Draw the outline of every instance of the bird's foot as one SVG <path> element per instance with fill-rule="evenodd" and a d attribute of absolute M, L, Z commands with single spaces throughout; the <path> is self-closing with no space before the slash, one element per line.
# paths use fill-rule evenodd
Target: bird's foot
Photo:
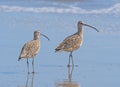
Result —
<path fill-rule="evenodd" d="M 71 64 L 73 65 L 68 64 L 67 67 L 79 67 L 79 65 L 77 65 Z"/>
<path fill-rule="evenodd" d="M 73 65 L 68 64 L 67 67 L 78 67 L 80 65 L 76 65 L 72 64 Z"/>
<path fill-rule="evenodd" d="M 27 73 L 30 74 L 30 72 Z"/>
<path fill-rule="evenodd" d="M 33 70 L 32 74 L 36 73 L 34 72 Z"/>
<path fill-rule="evenodd" d="M 70 64 L 68 64 L 67 67 L 70 67 Z"/>
<path fill-rule="evenodd" d="M 67 65 L 67 67 L 74 67 L 74 65 Z"/>

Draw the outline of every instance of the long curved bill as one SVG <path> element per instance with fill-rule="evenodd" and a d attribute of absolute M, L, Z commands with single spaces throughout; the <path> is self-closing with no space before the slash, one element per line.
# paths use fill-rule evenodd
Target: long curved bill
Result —
<path fill-rule="evenodd" d="M 43 36 L 47 39 L 50 40 L 47 36 L 41 33 L 39 34 Z"/>
<path fill-rule="evenodd" d="M 86 24 L 83 23 L 84 26 L 86 26 L 90 27 L 94 29 L 98 32 L 100 31 L 96 28 L 90 25 Z"/>

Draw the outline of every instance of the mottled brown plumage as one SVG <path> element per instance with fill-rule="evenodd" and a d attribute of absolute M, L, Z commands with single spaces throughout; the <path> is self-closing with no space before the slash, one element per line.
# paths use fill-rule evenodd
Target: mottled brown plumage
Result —
<path fill-rule="evenodd" d="M 28 72 L 29 74 L 29 65 L 28 58 L 32 58 L 33 59 L 32 63 L 33 69 L 33 74 L 34 72 L 34 58 L 38 53 L 40 49 L 40 35 L 42 35 L 48 39 L 50 39 L 48 37 L 43 34 L 40 33 L 40 31 L 35 31 L 34 34 L 34 39 L 32 41 L 25 43 L 25 44 L 22 49 L 19 57 L 18 62 L 20 59 L 24 59 L 27 58 L 27 62 Z"/>
<path fill-rule="evenodd" d="M 23 47 L 21 53 L 19 57 L 19 61 L 21 58 L 34 58 L 34 55 L 35 57 L 38 53 L 40 49 L 40 40 L 39 39 L 37 40 L 33 40 L 29 42 L 26 43 Z"/>
<path fill-rule="evenodd" d="M 68 37 L 64 40 L 63 41 L 56 49 L 56 51 L 65 51 L 70 52 L 76 50 L 80 47 L 81 44 L 82 46 L 82 36 L 78 35 L 80 34 L 75 34 L 73 35 Z"/>
<path fill-rule="evenodd" d="M 60 43 L 58 47 L 54 50 L 59 51 L 63 51 L 70 52 L 69 59 L 68 67 L 69 65 L 70 67 L 70 57 L 72 60 L 72 66 L 73 64 L 74 66 L 72 53 L 75 49 L 76 51 L 79 47 L 80 49 L 81 44 L 82 46 L 83 40 L 83 31 L 82 26 L 85 25 L 83 26 L 88 26 L 94 29 L 98 32 L 98 30 L 96 28 L 89 25 L 85 24 L 80 21 L 78 23 L 78 32 L 64 39 L 62 43 Z"/>

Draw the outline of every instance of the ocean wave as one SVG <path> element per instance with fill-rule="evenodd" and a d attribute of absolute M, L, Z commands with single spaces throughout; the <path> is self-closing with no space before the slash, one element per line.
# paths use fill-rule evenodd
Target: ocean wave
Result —
<path fill-rule="evenodd" d="M 64 8 L 60 7 L 62 8 L 58 7 L 28 7 L 14 6 L 4 5 L 0 5 L 0 11 L 9 12 L 26 12 L 41 13 L 64 13 L 79 14 L 115 14 L 119 15 L 120 13 L 120 3 L 118 3 L 112 6 L 107 8 L 95 9 L 89 10 L 78 7 L 73 7 L 75 6 Z"/>

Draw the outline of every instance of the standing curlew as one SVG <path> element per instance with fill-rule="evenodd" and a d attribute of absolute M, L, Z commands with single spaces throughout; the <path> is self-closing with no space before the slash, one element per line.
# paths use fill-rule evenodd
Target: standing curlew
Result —
<path fill-rule="evenodd" d="M 27 58 L 27 62 L 28 74 L 29 72 L 29 65 L 28 58 L 33 58 L 32 62 L 33 72 L 31 73 L 34 73 L 34 58 L 38 53 L 40 49 L 40 35 L 41 35 L 45 37 L 49 40 L 49 38 L 43 34 L 39 33 L 41 32 L 37 30 L 38 31 L 34 31 L 34 39 L 32 41 L 25 43 L 25 44 L 22 49 L 19 57 L 18 61 L 23 58 Z"/>
<path fill-rule="evenodd" d="M 84 23 L 81 21 L 79 21 L 78 24 L 78 32 L 64 39 L 62 43 L 58 44 L 60 45 L 54 50 L 59 51 L 63 51 L 70 52 L 69 57 L 68 68 L 70 65 L 70 57 L 72 60 L 72 65 L 74 66 L 73 58 L 72 53 L 73 51 L 78 49 L 82 44 L 83 40 L 83 31 L 82 26 L 86 26 L 90 27 L 94 29 L 98 32 L 100 31 L 98 30 L 94 27 Z"/>

